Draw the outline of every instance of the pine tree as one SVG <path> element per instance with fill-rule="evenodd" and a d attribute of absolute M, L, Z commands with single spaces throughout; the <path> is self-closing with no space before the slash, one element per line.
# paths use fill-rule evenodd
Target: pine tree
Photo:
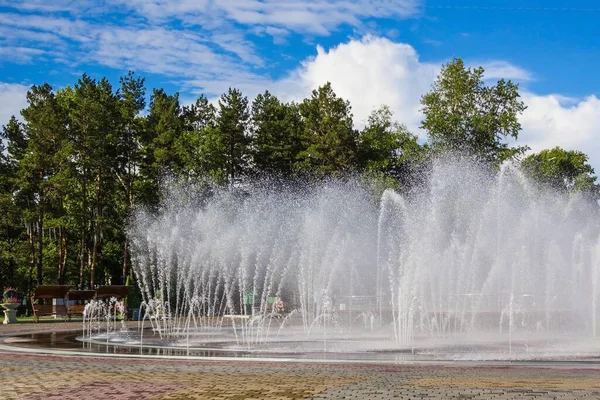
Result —
<path fill-rule="evenodd" d="M 249 172 L 251 157 L 251 138 L 248 131 L 248 127 L 250 119 L 250 115 L 248 107 L 248 101 L 239 90 L 230 88 L 227 93 L 222 95 L 219 101 L 219 114 L 217 119 L 218 139 L 213 141 L 214 145 L 222 148 L 225 162 L 224 169 L 229 184 L 234 185 L 236 181 Z"/>
<path fill-rule="evenodd" d="M 267 91 L 263 94 L 259 94 L 255 99 L 252 105 L 254 160 L 256 171 L 288 177 L 294 173 L 294 165 L 302 148 L 301 136 L 303 127 L 298 106 L 294 103 L 285 104 Z"/>
<path fill-rule="evenodd" d="M 357 159 L 357 144 L 358 134 L 353 128 L 351 108 L 349 102 L 335 95 L 330 82 L 312 92 L 312 96 L 300 103 L 300 111 L 304 128 L 302 139 L 304 149 L 300 152 L 297 166 L 301 169 L 308 172 L 315 172 L 319 174 L 338 174 L 355 170 Z"/>

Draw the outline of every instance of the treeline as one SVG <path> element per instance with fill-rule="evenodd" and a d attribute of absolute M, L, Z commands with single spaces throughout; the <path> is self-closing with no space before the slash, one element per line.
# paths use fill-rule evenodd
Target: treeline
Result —
<path fill-rule="evenodd" d="M 423 146 L 404 125 L 395 121 L 389 108 L 383 106 L 373 111 L 362 130 L 355 128 L 350 103 L 337 96 L 329 83 L 313 91 L 311 96 L 300 102 L 284 102 L 267 91 L 250 101 L 238 89 L 230 89 L 214 104 L 202 95 L 190 106 L 181 106 L 178 94 L 171 95 L 160 89 L 153 89 L 147 105 L 145 81 L 131 72 L 122 78 L 117 89 L 106 79 L 96 80 L 84 75 L 73 85 L 56 91 L 49 84 L 33 85 L 27 95 L 28 106 L 3 126 L 0 162 L 0 286 L 14 286 L 27 293 L 36 283 L 74 284 L 83 288 L 108 283 L 123 283 L 131 272 L 129 248 L 124 230 L 128 216 L 136 206 L 156 206 L 159 201 L 159 181 L 165 172 L 191 179 L 208 177 L 217 184 L 233 186 L 255 176 L 267 175 L 289 180 L 300 176 L 316 178 L 360 173 L 376 177 L 387 184 L 406 188 L 415 184 L 415 178 L 435 153 L 449 151 L 467 154 L 493 169 L 506 159 L 523 157 L 527 147 L 509 147 L 507 137 L 517 138 L 520 128 L 518 116 L 526 108 L 519 99 L 517 84 L 502 80 L 492 87 L 483 84 L 483 69 L 470 69 L 458 58 L 443 67 L 431 91 L 422 98 L 424 118 L 422 126 L 430 139 Z M 525 158 L 523 168 L 541 183 L 565 191 L 578 190 L 595 195 L 599 192 L 585 154 L 556 148 Z"/>

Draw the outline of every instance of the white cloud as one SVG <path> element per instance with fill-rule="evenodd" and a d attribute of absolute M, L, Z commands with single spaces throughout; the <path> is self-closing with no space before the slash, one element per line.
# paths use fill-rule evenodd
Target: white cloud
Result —
<path fill-rule="evenodd" d="M 528 71 L 505 61 L 497 60 L 495 61 L 486 61 L 478 63 L 474 62 L 470 64 L 477 66 L 481 65 L 484 69 L 484 80 L 497 80 L 501 79 L 521 81 L 522 82 L 532 80 L 533 78 L 532 74 Z"/>
<path fill-rule="evenodd" d="M 173 52 L 167 48 L 153 47 L 154 57 L 147 57 L 147 49 L 151 47 L 149 41 L 139 47 L 141 39 L 148 38 L 159 42 L 169 35 L 176 44 L 184 40 L 201 43 L 211 48 L 214 53 L 224 53 L 240 58 L 229 65 L 219 65 L 223 70 L 241 64 L 249 68 L 262 67 L 267 63 L 259 54 L 249 36 L 264 33 L 271 35 L 276 43 L 284 43 L 286 35 L 291 32 L 327 35 L 344 24 L 359 28 L 367 18 L 401 18 L 418 14 L 421 0 L 229 0 L 183 0 L 176 2 L 168 0 L 107 0 L 103 2 L 64 0 L 58 0 L 48 4 L 41 0 L 20 0 L 10 1 L 0 0 L 0 5 L 23 12 L 5 12 L 0 14 L 0 31 L 11 32 L 0 43 L 2 47 L 25 48 L 32 47 L 51 56 L 58 48 L 62 53 L 74 55 L 70 61 L 63 59 L 59 61 L 71 64 L 77 60 L 87 61 L 86 53 L 90 51 L 104 57 L 108 53 L 95 49 L 101 45 L 112 50 L 124 45 L 125 49 L 111 54 L 105 64 L 102 58 L 96 57 L 97 62 L 111 66 L 121 57 L 128 60 L 127 65 L 136 59 L 138 47 L 142 57 L 153 58 L 157 65 L 151 61 L 147 72 L 159 72 L 164 65 L 162 57 L 169 58 Z M 22 52 L 5 58 L 13 62 L 26 63 L 31 61 L 31 56 Z M 129 31 L 134 40 L 120 41 L 119 36 Z M 199 69 L 210 64 L 210 59 L 193 66 Z M 189 56 L 196 56 L 191 47 Z M 165 72 L 172 72 L 173 68 L 169 66 Z M 181 54 L 180 61 L 185 60 L 185 54 Z"/>
<path fill-rule="evenodd" d="M 590 162 L 600 174 L 600 99 L 594 95 L 581 99 L 572 99 L 557 95 L 548 95 L 542 96 L 524 92 L 523 98 L 528 107 L 521 119 L 523 130 L 520 141 L 529 145 L 534 152 L 557 146 L 570 150 L 581 150 L 590 157 Z"/>
<path fill-rule="evenodd" d="M 5 6 L 15 8 L 23 11 L 46 12 L 69 12 L 71 13 L 81 11 L 89 12 L 91 10 L 95 8 L 94 0 L 53 0 L 50 2 L 46 0 L 23 0 L 19 1 L 9 0 L 0 0 L 0 6 Z"/>
<path fill-rule="evenodd" d="M 361 126 L 372 110 L 384 104 L 388 105 L 395 113 L 396 118 L 414 130 L 419 126 L 421 118 L 419 100 L 421 95 L 428 91 L 441 65 L 421 62 L 415 50 L 410 45 L 393 42 L 385 38 L 366 36 L 359 40 L 353 40 L 328 50 L 319 46 L 315 57 L 305 61 L 301 67 L 284 80 L 275 83 L 274 93 L 280 92 L 287 97 L 303 97 L 309 94 L 311 90 L 329 81 L 337 94 L 351 102 L 355 121 Z"/>
<path fill-rule="evenodd" d="M 178 19 L 190 23 L 202 21 L 208 18 L 220 18 L 240 24 L 250 26 L 275 26 L 299 32 L 326 35 L 331 31 L 344 24 L 359 26 L 362 18 L 400 18 L 414 15 L 419 12 L 420 0 L 289 0 L 284 1 L 278 0 L 185 0 L 174 2 L 167 0 L 112 0 L 116 2 L 131 8 L 141 15 L 154 20 Z"/>
<path fill-rule="evenodd" d="M 27 47 L 13 46 L 4 46 L 0 48 L 0 58 L 7 59 L 9 58 L 21 64 L 26 64 L 30 63 L 37 57 L 41 55 L 45 54 L 45 52 L 39 49 Z"/>
<path fill-rule="evenodd" d="M 261 37 L 264 33 L 270 35 L 273 39 L 273 43 L 277 45 L 284 44 L 287 42 L 287 37 L 291 33 L 287 29 L 270 26 L 262 27 L 264 26 L 260 26 L 252 29 L 253 32 Z"/>
<path fill-rule="evenodd" d="M 13 26 L 0 25 L 0 37 L 5 38 L 11 37 L 14 42 L 31 42 L 42 43 L 46 44 L 51 42 L 55 44 L 60 43 L 61 39 L 57 36 L 52 33 L 48 32 L 43 32 L 36 30 L 20 29 Z M 2 22 L 6 23 L 6 20 Z"/>
<path fill-rule="evenodd" d="M 429 91 L 444 61 L 438 61 L 431 63 L 421 62 L 415 49 L 407 44 L 395 42 L 386 38 L 367 35 L 360 39 L 354 39 L 327 50 L 317 45 L 317 55 L 305 60 L 300 67 L 286 78 L 271 85 L 273 91 L 288 99 L 297 100 L 309 95 L 311 90 L 329 81 L 338 95 L 351 101 L 356 125 L 362 125 L 371 111 L 384 103 L 394 111 L 396 119 L 405 124 L 415 132 L 419 132 L 419 127 L 422 119 L 420 97 Z M 518 81 L 526 81 L 531 79 L 531 73 L 505 61 L 488 61 L 486 62 L 469 62 L 469 66 L 484 66 L 486 80 L 511 79 Z"/>
<path fill-rule="evenodd" d="M 230 63 L 226 57 L 215 53 L 201 36 L 176 32 L 163 28 L 116 28 L 111 30 L 97 31 L 97 38 L 90 47 L 90 53 L 89 57 L 98 63 L 115 68 L 124 68 L 174 76 L 191 76 L 201 73 L 208 73 L 216 70 L 219 64 L 226 65 Z"/>
<path fill-rule="evenodd" d="M 429 63 L 421 62 L 415 50 L 410 45 L 393 42 L 387 39 L 368 36 L 360 40 L 351 40 L 328 50 L 318 47 L 316 56 L 307 60 L 295 71 L 286 78 L 272 83 L 261 81 L 257 86 L 270 88 L 276 94 L 287 99 L 300 99 L 308 95 L 310 91 L 328 81 L 332 83 L 334 91 L 340 96 L 350 101 L 353 108 L 355 122 L 360 125 L 371 111 L 382 104 L 387 104 L 395 114 L 395 118 L 423 137 L 425 133 L 417 129 L 422 119 L 420 97 L 429 91 L 442 62 Z M 522 98 L 528 108 L 520 118 L 523 129 L 519 137 L 519 144 L 527 144 L 535 151 L 560 146 L 569 150 L 580 150 L 588 154 L 591 163 L 600 174 L 600 99 L 594 95 L 579 100 L 557 95 L 539 95 L 522 91 Z M 505 78 L 523 82 L 532 78 L 530 72 L 502 60 L 478 64 L 470 62 L 470 66 L 484 64 L 487 79 Z M 258 91 L 247 84 L 248 94 L 253 95 Z"/>
<path fill-rule="evenodd" d="M 300 101 L 309 96 L 313 90 L 329 81 L 337 95 L 350 101 L 356 126 L 362 126 L 371 112 L 383 104 L 387 105 L 395 112 L 395 118 L 416 132 L 421 121 L 420 104 L 420 96 L 428 91 L 440 68 L 440 63 L 424 63 L 419 61 L 417 52 L 410 45 L 393 42 L 386 38 L 366 36 L 361 39 L 352 40 L 327 50 L 320 46 L 316 48 L 317 54 L 307 59 L 296 69 L 282 79 L 274 80 L 251 73 L 245 73 L 223 76 L 213 80 L 195 79 L 185 81 L 186 89 L 192 91 L 196 88 L 200 88 L 206 93 L 216 94 L 225 92 L 229 86 L 238 88 L 251 99 L 261 92 L 267 89 L 285 101 Z"/>
<path fill-rule="evenodd" d="M 244 38 L 242 34 L 235 32 L 230 32 L 228 33 L 218 33 L 211 35 L 212 42 L 220 46 L 223 50 L 228 51 L 236 55 L 245 62 L 260 67 L 264 66 L 264 60 L 256 53 L 254 44 Z"/>
<path fill-rule="evenodd" d="M 165 76 L 189 93 L 221 94 L 231 86 L 238 87 L 251 98 L 266 88 L 288 100 L 299 100 L 309 95 L 311 90 L 329 80 L 338 95 L 351 101 L 356 123 L 361 126 L 371 111 L 383 104 L 390 106 L 398 120 L 417 133 L 421 120 L 420 97 L 429 90 L 443 61 L 422 62 L 414 48 L 409 45 L 370 35 L 327 49 L 317 46 L 317 52 L 284 78 L 275 80 L 257 71 L 269 65 L 269 60 L 264 60 L 248 35 L 268 34 L 281 43 L 292 32 L 313 36 L 318 44 L 318 35 L 327 35 L 345 25 L 353 26 L 355 32 L 369 31 L 368 20 L 372 18 L 401 18 L 418 14 L 421 0 L 182 0 L 178 2 L 163 0 L 109 0 L 105 2 L 58 0 L 48 6 L 43 0 L 0 1 L 0 5 L 25 10 L 26 14 L 0 13 L 0 56 L 6 60 L 23 63 L 49 59 L 78 69 L 78 63 L 102 65 L 119 70 L 133 69 Z M 594 96 L 583 99 L 565 99 L 557 95 L 547 96 L 526 93 L 523 98 L 529 107 L 522 119 L 523 129 L 520 142 L 530 145 L 534 150 L 556 146 L 580 149 L 589 154 L 593 163 L 600 163 L 600 141 L 594 140 L 599 128 L 600 100 Z M 470 65 L 484 65 L 487 80 L 506 78 L 522 82 L 534 79 L 529 71 L 502 60 L 468 60 Z M 24 106 L 25 86 L 1 83 L 1 116 L 4 120 Z"/>
<path fill-rule="evenodd" d="M 18 29 L 18 35 L 7 35 L 5 40 L 0 40 L 0 55 L 5 60 L 24 64 L 34 61 L 49 60 L 75 67 L 82 63 L 102 65 L 121 70 L 133 69 L 138 71 L 164 75 L 178 81 L 191 80 L 210 82 L 231 79 L 238 74 L 242 75 L 255 66 L 262 66 L 265 62 L 256 54 L 253 44 L 235 30 L 231 30 L 227 33 L 215 33 L 176 28 L 166 25 L 150 25 L 136 22 L 122 26 L 105 24 L 100 22 L 41 15 L 0 14 L 0 33 Z"/>
<path fill-rule="evenodd" d="M 314 35 L 327 35 L 345 25 L 350 25 L 360 30 L 368 18 L 401 18 L 418 14 L 421 0 L 288 0 L 183 0 L 176 2 L 164 0 L 107 0 L 103 2 L 64 0 L 58 0 L 49 5 L 41 0 L 0 0 L 0 5 L 22 12 L 6 12 L 0 14 L 0 35 L 7 33 L 0 41 L 0 54 L 5 61 L 24 64 L 34 62 L 50 62 L 67 66 L 72 70 L 81 69 L 81 65 L 100 65 L 123 71 L 129 69 L 166 76 L 174 83 L 194 92 L 204 91 L 211 95 L 220 93 L 230 86 L 238 84 L 252 93 L 257 92 L 260 84 L 271 81 L 269 76 L 256 72 L 272 66 L 273 60 L 265 60 L 250 36 L 269 34 L 276 44 L 284 43 L 292 32 Z"/>
<path fill-rule="evenodd" d="M 20 118 L 20 111 L 27 106 L 26 95 L 29 88 L 25 85 L 12 83 L 6 83 L 0 82 L 0 126 L 6 125 L 13 114 L 18 118 Z"/>
<path fill-rule="evenodd" d="M 68 18 L 55 17 L 46 15 L 34 15 L 11 13 L 0 13 L 0 25 L 7 27 L 15 27 L 19 28 L 21 33 L 17 36 L 6 38 L 16 40 L 25 39 L 22 33 L 23 30 L 28 30 L 33 34 L 37 31 L 47 32 L 64 37 L 77 40 L 81 39 L 89 29 L 88 23 L 80 20 L 75 20 Z"/>

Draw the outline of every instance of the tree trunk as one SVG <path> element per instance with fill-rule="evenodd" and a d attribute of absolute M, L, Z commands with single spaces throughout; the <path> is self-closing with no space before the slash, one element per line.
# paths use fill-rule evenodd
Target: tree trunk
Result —
<path fill-rule="evenodd" d="M 67 260 L 67 235 L 66 228 L 59 226 L 59 247 L 58 270 L 58 283 L 62 285 L 63 283 L 64 285 Z"/>
<path fill-rule="evenodd" d="M 129 165 L 128 172 L 128 178 L 126 192 L 126 218 L 129 218 L 134 205 L 134 200 L 133 196 L 132 183 L 131 167 Z M 127 236 L 125 236 L 123 246 L 123 253 L 122 276 L 122 281 L 123 285 L 126 282 L 130 261 L 129 241 Z"/>
<path fill-rule="evenodd" d="M 9 275 L 10 273 L 9 280 L 9 284 L 12 286 L 16 286 L 15 283 L 15 278 L 16 264 L 15 260 L 13 256 L 11 256 L 9 260 Z"/>
<path fill-rule="evenodd" d="M 34 233 L 34 224 L 30 223 L 28 228 L 28 239 L 30 250 L 30 256 L 31 254 L 30 263 L 30 277 L 32 277 L 33 272 L 37 265 L 36 254 L 35 242 Z M 37 283 L 40 284 L 42 283 Z"/>
<path fill-rule="evenodd" d="M 232 132 L 230 135 L 230 179 L 231 179 L 230 183 L 230 187 L 234 187 L 235 171 L 235 161 L 234 152 L 235 146 L 234 139 L 234 135 Z"/>
<path fill-rule="evenodd" d="M 95 281 L 95 270 L 97 263 L 98 258 L 99 230 L 96 223 L 94 226 L 94 233 L 93 238 L 92 251 L 90 261 L 90 287 L 94 289 Z"/>
<path fill-rule="evenodd" d="M 37 234 L 38 234 L 37 264 L 37 280 L 39 285 L 43 285 L 43 239 L 44 217 L 45 196 L 44 189 L 40 186 L 39 193 L 39 201 L 38 205 L 39 209 L 38 218 Z M 39 177 L 42 183 L 44 179 L 44 172 L 40 170 Z"/>
<path fill-rule="evenodd" d="M 87 242 L 86 238 L 87 234 L 87 225 L 88 221 L 84 218 L 87 214 L 87 185 L 88 171 L 89 170 L 85 169 L 81 177 L 82 187 L 82 195 L 81 214 L 83 219 L 81 223 L 80 258 L 80 289 L 83 290 L 84 288 L 84 284 L 85 268 L 87 261 L 88 255 Z M 91 286 L 90 289 L 94 289 Z"/>
<path fill-rule="evenodd" d="M 100 229 L 101 231 L 100 219 L 102 215 L 101 201 L 102 181 L 102 175 L 100 171 L 96 178 L 96 192 L 95 201 L 92 218 L 93 224 L 92 233 L 93 231 L 93 239 L 91 256 L 90 263 L 90 284 L 93 289 L 95 283 L 95 270 L 98 263 L 98 257 L 100 242 Z"/>
<path fill-rule="evenodd" d="M 79 285 L 80 289 L 84 289 L 84 278 L 86 259 L 86 239 L 85 241 L 86 234 L 85 225 L 82 226 L 80 245 L 80 280 Z"/>
<path fill-rule="evenodd" d="M 123 245 L 123 254 L 122 275 L 122 283 L 124 284 L 126 281 L 127 276 L 128 272 L 129 258 L 129 244 L 128 239 L 129 238 L 125 237 Z"/>
<path fill-rule="evenodd" d="M 38 246 L 37 253 L 38 251 L 37 268 L 37 279 L 39 285 L 43 284 L 43 226 L 44 228 L 43 221 L 43 211 L 40 210 L 40 213 L 38 225 Z"/>

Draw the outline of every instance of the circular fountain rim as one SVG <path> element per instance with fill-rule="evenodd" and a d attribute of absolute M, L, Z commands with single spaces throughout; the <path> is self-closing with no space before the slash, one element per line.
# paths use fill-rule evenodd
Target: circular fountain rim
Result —
<path fill-rule="evenodd" d="M 114 347 L 127 348 L 139 348 L 184 351 L 188 350 L 193 351 L 212 351 L 226 353 L 261 354 L 302 354 L 313 353 L 316 351 L 282 351 L 265 349 L 249 348 L 206 347 L 192 346 L 173 346 L 149 343 L 144 344 L 132 343 L 128 343 L 116 341 L 111 341 L 107 344 Z M 375 350 L 353 351 L 325 351 L 326 354 L 369 354 L 386 353 L 407 354 L 411 353 L 411 348 L 405 346 L 404 348 Z M 106 340 L 100 339 L 87 339 L 82 336 L 77 336 L 75 339 L 83 343 L 102 345 L 107 345 Z M 311 342 L 313 341 L 293 340 L 291 341 L 279 340 L 268 342 L 272 344 L 287 344 L 297 342 Z M 333 339 L 329 342 L 351 342 L 357 339 Z"/>
<path fill-rule="evenodd" d="M 106 357 L 111 358 L 157 359 L 166 360 L 195 361 L 215 361 L 258 362 L 281 363 L 287 363 L 350 364 L 385 364 L 389 365 L 396 364 L 439 364 L 454 363 L 454 361 L 438 360 L 434 362 L 425 360 L 415 360 L 405 361 L 401 360 L 343 359 L 296 358 L 292 357 L 248 357 L 214 356 L 162 355 L 152 354 L 110 353 L 94 351 L 62 350 L 54 349 L 43 347 L 25 347 L 18 345 L 22 341 L 10 341 L 11 345 L 7 344 L 9 339 L 22 338 L 31 334 L 16 334 L 3 337 L 0 342 L 0 351 L 30 354 L 40 354 L 66 356 Z M 79 331 L 67 331 L 67 333 L 74 333 Z M 489 361 L 488 365 L 493 363 Z"/>
<path fill-rule="evenodd" d="M 293 358 L 273 357 L 269 358 L 263 357 L 235 357 L 213 356 L 188 356 L 166 355 L 109 353 L 77 351 L 73 350 L 59 350 L 44 348 L 29 348 L 4 344 L 4 340 L 18 335 L 6 337 L 0 345 L 0 351 L 28 354 L 37 354 L 61 356 L 90 357 L 129 359 L 145 359 L 191 361 L 265 363 L 275 363 L 290 364 L 294 363 L 311 364 L 349 364 L 380 365 L 436 365 L 459 366 L 500 366 L 513 365 L 537 367 L 541 365 L 548 367 L 556 367 L 575 366 L 579 368 L 600 369 L 600 361 L 594 360 L 467 360 L 399 360 L 343 359 Z"/>
<path fill-rule="evenodd" d="M 249 352 L 237 351 L 251 356 L 222 356 L 188 355 L 154 354 L 115 353 L 88 350 L 84 351 L 71 349 L 55 349 L 44 347 L 27 347 L 20 345 L 26 342 L 31 344 L 31 340 L 23 341 L 22 339 L 32 334 L 22 334 L 6 335 L 0 339 L 0 351 L 16 353 L 82 357 L 104 357 L 124 359 L 145 359 L 191 361 L 233 362 L 278 363 L 327 364 L 402 365 L 436 365 L 459 366 L 497 366 L 516 365 L 526 367 L 559 367 L 572 366 L 580 368 L 600 369 L 600 358 L 544 359 L 413 359 L 385 359 L 363 358 L 358 359 L 346 358 L 302 358 L 290 356 L 288 352 L 286 357 L 267 357 L 261 356 L 260 352 Z M 74 335 L 78 330 L 69 330 L 61 333 Z M 164 347 L 164 350 L 173 348 Z"/>

